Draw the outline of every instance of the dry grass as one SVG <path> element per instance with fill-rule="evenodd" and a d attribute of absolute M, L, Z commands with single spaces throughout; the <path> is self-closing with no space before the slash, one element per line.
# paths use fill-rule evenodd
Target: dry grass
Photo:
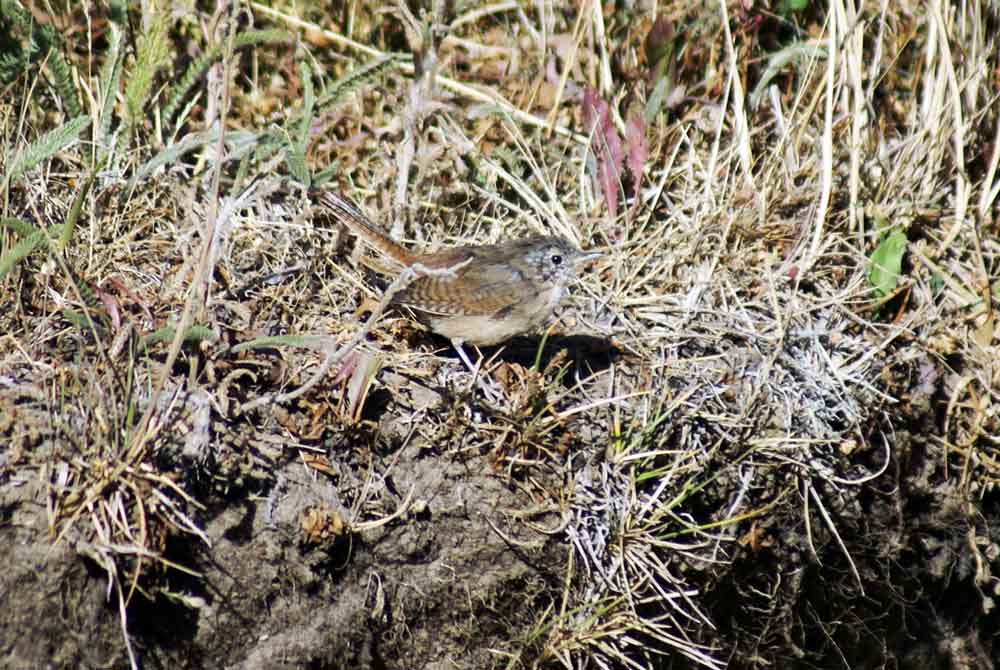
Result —
<path fill-rule="evenodd" d="M 12 225 L 3 231 L 4 304 L 0 351 L 3 427 L 14 440 L 0 468 L 31 467 L 48 486 L 51 530 L 103 566 L 116 587 L 124 626 L 129 596 L 159 569 L 176 568 L 163 553 L 166 534 L 199 534 L 196 493 L 223 490 L 234 472 L 253 478 L 268 459 L 237 466 L 208 436 L 238 424 L 309 446 L 334 430 L 366 430 L 365 407 L 375 389 L 385 389 L 417 438 L 451 455 L 488 454 L 499 474 L 562 517 L 552 535 L 569 547 L 563 593 L 529 631 L 512 631 L 538 658 L 512 655 L 511 666 L 650 667 L 678 654 L 703 667 L 722 668 L 735 647 L 747 667 L 797 655 L 789 632 L 803 624 L 779 595 L 780 579 L 747 583 L 750 599 L 774 624 L 757 627 L 737 616 L 719 633 L 705 597 L 740 560 L 767 559 L 795 535 L 801 561 L 843 561 L 830 598 L 848 603 L 869 585 L 862 492 L 900 467 L 895 435 L 930 423 L 952 492 L 974 508 L 1000 478 L 996 317 L 1000 127 L 997 5 L 987 2 L 863 5 L 835 2 L 780 17 L 763 5 L 666 3 L 650 43 L 651 11 L 509 3 L 416 11 L 403 4 L 349 3 L 329 17 L 314 6 L 235 4 L 195 17 L 135 11 L 135 25 L 153 41 L 159 21 L 170 27 L 142 116 L 130 120 L 127 111 L 142 66 L 129 55 L 119 81 L 106 69 L 120 26 L 80 9 L 50 19 L 102 29 L 103 40 L 65 44 L 89 130 L 21 171 L 29 145 L 69 118 L 50 63 L 26 66 L 8 79 L 2 119 L 5 182 L 3 215 L 72 237 L 64 248 L 48 240 L 22 259 L 14 255 L 24 235 Z M 469 373 L 402 315 L 384 312 L 387 298 L 414 275 L 406 274 L 386 290 L 305 195 L 309 187 L 338 189 L 367 204 L 396 238 L 417 248 L 491 242 L 542 230 L 606 252 L 574 288 L 551 331 L 555 347 L 532 341 L 526 354 L 486 352 L 485 371 L 500 384 L 501 398 L 492 406 L 476 394 Z M 619 166 L 615 212 L 601 180 L 617 131 L 630 153 L 629 125 L 661 93 L 642 127 L 649 153 L 638 176 Z M 186 41 L 221 54 L 175 116 L 161 117 Z M 870 282 L 871 256 L 892 226 L 906 232 L 902 273 L 887 292 Z M 584 127 L 583 86 L 610 103 L 605 131 Z M 284 42 L 241 48 L 233 36 L 254 26 L 289 30 Z M 394 513 L 362 498 L 347 526 L 363 529 Z M 604 348 L 594 357 L 557 334 L 587 335 Z M 986 589 L 996 566 L 980 555 L 976 583 Z M 461 401 L 430 403 L 427 389 L 446 389 Z M 663 47 L 673 55 L 659 68 L 649 57 Z M 67 224 L 82 193 L 80 220 Z M 767 652 L 754 660 L 748 639 Z M 175 421 L 190 417 L 182 440 Z"/>

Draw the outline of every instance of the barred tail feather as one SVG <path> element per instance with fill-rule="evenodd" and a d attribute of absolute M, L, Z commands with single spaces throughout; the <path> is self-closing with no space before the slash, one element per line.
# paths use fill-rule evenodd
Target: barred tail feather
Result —
<path fill-rule="evenodd" d="M 372 222 L 355 203 L 346 197 L 336 193 L 327 191 L 319 194 L 319 201 L 325 207 L 339 220 L 367 244 L 405 266 L 416 262 L 416 256 L 398 244 Z"/>

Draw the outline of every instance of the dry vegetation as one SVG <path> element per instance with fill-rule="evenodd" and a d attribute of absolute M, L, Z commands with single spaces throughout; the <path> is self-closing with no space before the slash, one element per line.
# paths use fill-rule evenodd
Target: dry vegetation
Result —
<path fill-rule="evenodd" d="M 0 556 L 10 568 L 1 579 L 0 664 L 4 667 L 727 668 L 994 668 L 1000 564 L 1000 350 L 997 319 L 1000 213 L 1000 8 L 994 0 L 955 2 L 497 2 L 257 2 L 0 0 L 2 225 L 0 248 Z M 581 276 L 548 329 L 481 352 L 490 398 L 444 342 L 385 304 L 407 275 L 394 278 L 314 203 L 323 188 L 349 194 L 408 247 L 426 250 L 545 232 L 606 253 Z"/>

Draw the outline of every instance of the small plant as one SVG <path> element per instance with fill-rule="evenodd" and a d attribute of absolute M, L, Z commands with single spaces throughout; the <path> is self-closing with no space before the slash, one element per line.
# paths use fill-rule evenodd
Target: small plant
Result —
<path fill-rule="evenodd" d="M 902 261 L 907 245 L 907 236 L 900 227 L 893 227 L 888 231 L 872 254 L 869 261 L 868 279 L 877 297 L 884 298 L 892 294 L 897 287 L 901 273 Z"/>

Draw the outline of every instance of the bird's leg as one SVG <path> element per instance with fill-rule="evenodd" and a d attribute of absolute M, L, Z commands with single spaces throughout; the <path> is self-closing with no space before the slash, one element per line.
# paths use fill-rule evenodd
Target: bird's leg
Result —
<path fill-rule="evenodd" d="M 489 401 L 495 405 L 498 404 L 500 397 L 499 389 L 496 383 L 479 374 L 483 359 L 481 352 L 476 363 L 473 364 L 463 348 L 463 340 L 456 338 L 451 340 L 453 346 L 465 365 L 473 375 L 474 383 L 478 383 L 480 388 Z"/>
<path fill-rule="evenodd" d="M 483 358 L 480 356 L 479 361 L 474 365 L 469 358 L 466 353 L 463 346 L 464 343 L 462 339 L 455 338 L 450 341 L 461 359 L 474 376 L 478 374 L 479 366 Z"/>

